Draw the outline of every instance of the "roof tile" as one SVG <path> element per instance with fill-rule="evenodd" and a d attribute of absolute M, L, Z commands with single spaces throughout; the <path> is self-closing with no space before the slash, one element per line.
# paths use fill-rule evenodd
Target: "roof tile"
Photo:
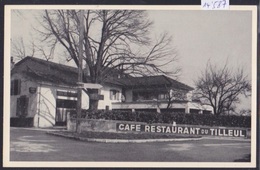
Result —
<path fill-rule="evenodd" d="M 57 84 L 76 85 L 77 79 L 78 69 L 74 67 L 64 65 L 48 61 L 37 58 L 31 57 L 26 57 L 15 65 L 15 66 L 12 70 L 12 74 L 18 72 L 25 74 L 29 77 L 35 80 L 40 81 L 49 82 Z M 188 90 L 192 90 L 194 89 L 180 82 L 163 75 L 159 75 L 157 76 L 134 77 L 120 78 L 115 77 L 117 76 L 111 76 L 111 78 L 107 78 L 104 83 L 108 83 L 118 85 L 126 87 L 147 86 L 161 86 L 165 85 L 179 89 Z M 90 78 L 84 80 L 86 83 Z"/>

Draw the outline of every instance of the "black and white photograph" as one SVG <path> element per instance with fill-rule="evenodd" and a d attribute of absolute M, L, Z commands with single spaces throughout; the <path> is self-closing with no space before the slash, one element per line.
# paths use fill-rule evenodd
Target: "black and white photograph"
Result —
<path fill-rule="evenodd" d="M 255 168 L 257 163 L 257 108 L 256 98 L 257 56 L 257 6 L 241 6 L 221 4 L 224 9 L 204 10 L 210 6 L 206 5 L 183 6 L 165 5 L 158 6 L 92 5 L 5 5 L 4 70 L 4 156 L 3 167 L 10 167 L 172 167 L 241 167 Z"/>

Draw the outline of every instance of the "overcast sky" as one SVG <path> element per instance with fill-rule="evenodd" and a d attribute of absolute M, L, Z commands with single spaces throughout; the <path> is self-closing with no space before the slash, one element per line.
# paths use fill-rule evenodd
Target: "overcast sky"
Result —
<path fill-rule="evenodd" d="M 221 65 L 227 61 L 232 67 L 243 66 L 249 75 L 251 72 L 251 44 L 252 40 L 251 37 L 252 33 L 251 20 L 251 12 L 225 11 L 154 11 L 149 13 L 154 22 L 154 30 L 157 32 L 164 30 L 170 33 L 173 37 L 173 44 L 178 52 L 180 66 L 182 67 L 183 73 L 180 79 L 189 85 L 193 85 L 193 79 L 197 77 L 201 70 L 205 68 L 207 61 L 210 60 L 213 64 L 215 63 Z"/>
<path fill-rule="evenodd" d="M 206 65 L 207 61 L 210 61 L 222 65 L 227 61 L 232 67 L 243 66 L 248 74 L 251 74 L 251 44 L 252 40 L 251 37 L 252 33 L 251 22 L 251 13 L 246 11 L 179 11 L 175 10 L 167 11 L 160 11 L 149 11 L 149 16 L 154 22 L 153 28 L 151 30 L 151 36 L 159 36 L 160 33 L 167 32 L 173 37 L 173 45 L 178 53 L 179 60 L 178 64 L 182 69 L 182 74 L 179 80 L 192 86 L 193 84 L 193 80 Z M 12 40 L 23 36 L 25 42 L 31 37 L 35 36 L 31 27 L 35 23 L 34 16 L 29 12 L 24 12 L 22 17 L 17 15 L 12 15 Z"/>
<path fill-rule="evenodd" d="M 182 69 L 182 73 L 179 79 L 182 82 L 194 87 L 193 81 L 206 66 L 206 65 L 209 60 L 214 64 L 223 65 L 227 61 L 230 67 L 237 68 L 239 65 L 243 67 L 251 79 L 252 34 L 252 17 L 251 12 L 247 11 L 186 11 L 174 10 L 166 11 L 158 10 L 156 11 L 148 11 L 150 19 L 154 21 L 154 24 L 151 30 L 151 36 L 158 36 L 160 33 L 167 32 L 173 37 L 173 45 L 177 51 L 179 60 L 178 64 Z M 28 9 L 28 12 L 24 12 L 22 16 L 12 14 L 11 31 L 12 40 L 18 37 L 24 37 L 25 42 L 31 36 L 35 36 L 30 26 L 35 24 L 34 18 L 35 14 L 35 10 L 32 14 Z M 168 69 L 172 66 L 168 65 L 166 69 Z"/>

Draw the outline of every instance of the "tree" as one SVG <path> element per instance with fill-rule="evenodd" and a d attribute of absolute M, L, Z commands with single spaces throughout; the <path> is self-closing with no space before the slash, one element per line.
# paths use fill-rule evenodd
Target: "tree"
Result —
<path fill-rule="evenodd" d="M 11 56 L 14 57 L 14 60 L 19 61 L 25 58 L 26 56 L 43 58 L 48 61 L 52 59 L 50 54 L 46 54 L 46 53 L 43 47 L 40 42 L 35 41 L 33 34 L 34 33 L 30 33 L 30 37 L 21 36 L 17 37 L 12 37 L 11 42 Z M 12 15 L 14 15 L 20 19 L 18 20 L 20 20 L 24 21 L 28 19 L 28 15 L 27 17 L 26 14 L 23 10 L 12 10 Z M 51 49 L 50 52 L 51 53 L 52 53 Z"/>
<path fill-rule="evenodd" d="M 27 56 L 32 56 L 32 58 L 35 54 L 36 47 L 35 46 L 35 45 L 33 41 L 30 42 L 30 45 L 24 43 L 24 39 L 20 37 L 20 38 L 15 39 L 13 40 L 12 38 L 11 45 L 11 53 L 12 53 L 11 55 L 15 58 L 17 59 L 15 60 L 20 60 L 26 57 Z"/>
<path fill-rule="evenodd" d="M 41 46 L 40 43 L 34 41 L 32 37 L 31 38 L 30 42 L 28 42 L 26 43 L 22 37 L 19 37 L 11 41 L 11 55 L 16 59 L 14 60 L 19 61 L 23 59 L 27 56 L 34 57 L 39 56 L 39 58 L 42 58 L 48 61 L 52 59 L 53 59 L 51 54 L 55 52 L 51 50 L 48 54 L 44 49 L 45 48 Z"/>
<path fill-rule="evenodd" d="M 239 97 L 242 95 L 246 96 L 250 95 L 251 89 L 251 85 L 246 76 L 242 68 L 240 68 L 235 72 L 231 69 L 227 67 L 227 64 L 220 68 L 209 63 L 208 63 L 205 71 L 201 73 L 200 77 L 195 81 L 196 89 L 196 95 L 201 99 L 202 103 L 208 105 L 212 106 L 214 114 L 217 115 L 223 114 L 234 110 L 236 104 L 240 101 Z"/>
<path fill-rule="evenodd" d="M 187 96 L 185 95 L 189 92 L 188 91 L 179 89 L 171 89 L 167 91 L 167 108 L 165 109 L 169 109 L 172 108 L 172 104 L 177 101 L 183 101 L 187 100 Z"/>
<path fill-rule="evenodd" d="M 244 109 L 240 110 L 241 111 L 237 114 L 244 116 L 250 116 L 251 114 L 251 109 Z"/>
<path fill-rule="evenodd" d="M 162 70 L 163 66 L 177 60 L 175 50 L 170 46 L 171 38 L 166 34 L 164 34 L 153 43 L 149 36 L 149 30 L 152 24 L 152 22 L 148 19 L 146 11 L 136 10 L 86 10 L 84 13 L 84 22 L 83 59 L 89 75 L 83 75 L 85 76 L 89 76 L 91 83 L 101 83 L 111 76 L 115 70 L 124 73 L 135 75 L 147 75 L 155 73 L 169 73 Z M 79 37 L 79 11 L 75 10 L 45 10 L 42 17 L 42 29 L 38 30 L 45 43 L 46 41 L 51 51 L 54 51 L 56 47 L 62 47 L 68 54 L 67 59 L 68 61 L 73 60 L 78 67 L 79 51 L 78 47 Z M 90 109 L 97 109 L 98 101 L 90 100 Z M 88 90 L 88 94 L 94 94 L 98 93 L 97 90 Z M 174 76 L 180 71 L 177 69 L 171 72 Z M 52 56 L 54 53 L 50 53 Z"/>
<path fill-rule="evenodd" d="M 180 89 L 169 86 L 165 84 L 163 89 L 161 89 L 160 93 L 156 94 L 158 96 L 153 99 L 153 100 L 157 110 L 157 113 L 161 113 L 161 110 L 159 109 L 167 109 L 165 110 L 170 111 L 173 107 L 172 108 L 173 103 L 186 101 L 189 100 L 187 96 L 188 90 Z M 166 107 L 164 108 L 161 107 L 162 103 L 166 103 L 165 102 L 167 103 Z M 155 91 L 159 89 L 154 89 Z"/>

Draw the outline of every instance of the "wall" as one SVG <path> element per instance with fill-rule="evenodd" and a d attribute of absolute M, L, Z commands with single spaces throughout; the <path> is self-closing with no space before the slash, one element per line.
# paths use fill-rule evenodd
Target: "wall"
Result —
<path fill-rule="evenodd" d="M 48 85 L 44 84 L 46 85 L 39 85 L 39 96 L 38 103 L 39 106 L 37 114 L 35 116 L 35 126 L 44 127 L 51 127 L 55 125 L 56 107 L 56 100 L 57 98 L 62 99 L 72 99 L 72 97 L 61 96 L 57 96 L 57 90 L 62 91 L 72 91 L 76 92 L 76 89 L 75 89 L 68 87 L 62 87 L 54 85 Z M 89 101 L 88 95 L 84 92 L 82 92 L 82 109 L 88 109 Z M 74 100 L 76 99 L 75 97 Z"/>
<path fill-rule="evenodd" d="M 135 131 L 127 130 L 129 131 L 117 131 L 117 124 L 126 124 L 131 125 L 129 124 L 135 125 L 139 125 L 152 126 L 156 127 L 154 128 L 155 130 L 157 125 L 158 126 L 175 127 L 171 124 L 164 124 L 160 123 L 148 124 L 141 122 L 122 121 L 108 120 L 87 119 L 80 119 L 80 132 L 88 131 L 105 132 L 117 132 L 123 133 L 121 132 L 128 133 L 134 133 Z M 237 128 L 231 127 L 233 128 L 225 127 L 215 127 L 192 125 L 182 125 L 178 124 L 174 126 L 185 128 L 191 128 L 196 129 L 197 133 L 195 134 L 204 136 L 205 135 L 209 136 L 224 137 L 237 137 L 250 138 L 251 136 L 251 131 L 250 129 L 242 128 Z M 67 124 L 67 130 L 75 132 L 76 130 L 76 119 L 74 118 L 72 119 L 67 119 L 69 120 Z M 244 135 L 233 136 L 233 134 L 229 136 L 229 133 L 226 132 L 229 130 L 242 131 L 246 132 L 247 135 L 243 134 Z M 223 132 L 217 132 L 215 131 L 219 131 L 220 130 Z M 140 131 L 136 131 L 138 133 L 140 133 Z M 160 132 L 156 132 L 158 133 L 162 132 L 161 130 Z M 151 132 L 153 131 L 149 131 L 149 133 Z M 225 135 L 224 131 L 226 131 Z M 207 129 L 207 134 L 206 132 Z M 166 133 L 168 132 L 163 132 Z"/>
<path fill-rule="evenodd" d="M 28 109 L 28 113 L 27 117 L 33 117 L 36 112 L 37 108 L 37 92 L 33 94 L 29 92 L 29 87 L 36 87 L 37 89 L 37 84 L 34 82 L 29 80 L 24 77 L 23 77 L 19 74 L 15 74 L 11 76 L 11 80 L 18 79 L 22 80 L 21 81 L 21 91 L 20 95 L 11 96 L 10 101 L 10 117 L 13 118 L 17 117 L 16 113 L 17 105 L 17 98 L 21 97 L 21 96 L 25 95 L 28 97 L 29 97 Z"/>
<path fill-rule="evenodd" d="M 65 99 L 66 97 L 57 96 L 56 91 L 59 90 L 63 90 L 76 91 L 76 89 L 61 87 L 53 85 L 43 85 L 39 86 L 39 92 L 37 93 L 41 94 L 38 98 L 39 108 L 37 113 L 35 116 L 35 126 L 44 127 L 50 127 L 55 125 L 56 105 L 56 98 L 60 98 Z M 121 99 L 121 93 L 121 89 L 117 87 L 107 86 L 106 86 L 101 89 L 100 94 L 104 95 L 104 100 L 100 100 L 99 102 L 98 109 L 105 109 L 107 105 L 111 110 L 112 106 L 112 102 L 114 102 L 110 100 L 110 89 L 112 89 L 119 90 L 120 92 L 119 98 Z M 84 92 L 82 92 L 82 109 L 88 109 L 89 107 L 89 99 L 88 95 Z M 118 100 L 119 101 L 121 102 L 121 100 Z"/>
<path fill-rule="evenodd" d="M 28 79 L 20 74 L 16 73 L 12 75 L 11 79 L 21 79 L 21 91 L 20 95 L 11 96 L 11 103 L 10 107 L 11 111 L 10 116 L 12 118 L 18 118 L 16 115 L 17 100 L 20 96 L 25 95 L 29 97 L 28 110 L 28 117 L 33 118 L 33 125 L 36 127 L 51 127 L 55 125 L 56 107 L 56 98 L 67 98 L 62 96 L 57 97 L 56 90 L 71 90 L 75 91 L 76 89 L 73 87 L 63 87 L 51 84 L 45 84 L 47 83 L 42 84 L 34 82 Z M 117 102 L 121 102 L 121 92 L 121 88 L 113 86 L 107 86 L 107 85 L 101 89 L 101 94 L 104 95 L 104 100 L 100 100 L 99 103 L 98 109 L 105 109 L 107 105 L 112 110 L 112 102 L 114 102 L 110 100 L 110 90 L 113 89 L 117 90 L 120 92 L 119 96 L 119 100 L 115 100 Z M 89 109 L 89 99 L 88 95 L 84 92 L 82 92 L 82 109 Z M 29 87 L 34 87 L 38 90 L 33 94 L 29 93 Z"/>
<path fill-rule="evenodd" d="M 36 115 L 35 113 L 34 126 L 39 127 L 51 127 L 55 125 L 56 104 L 56 88 L 54 87 L 43 85 L 39 85 L 38 90 L 38 109 Z"/>
<path fill-rule="evenodd" d="M 142 122 L 137 122 L 123 121 L 109 120 L 85 119 L 80 119 L 81 123 L 80 124 L 80 131 L 88 131 L 105 132 L 117 132 L 116 127 L 116 123 L 125 123 L 140 124 L 145 124 L 143 125 L 147 124 Z M 69 119 L 68 123 L 67 124 L 67 130 L 70 131 L 76 131 L 76 119 Z"/>
<path fill-rule="evenodd" d="M 42 85 L 33 81 L 20 74 L 16 73 L 11 76 L 11 80 L 18 79 L 22 80 L 21 81 L 21 92 L 19 95 L 11 96 L 10 109 L 10 118 L 14 118 L 18 119 L 17 115 L 16 114 L 17 104 L 17 100 L 20 96 L 25 95 L 29 98 L 28 107 L 28 113 L 27 118 L 33 118 L 33 123 L 32 123 L 34 127 L 51 127 L 55 125 L 56 107 L 56 97 L 57 99 L 56 91 L 59 90 L 76 90 L 68 87 L 61 87 L 49 84 Z M 89 102 L 87 94 L 83 92 L 82 95 L 82 108 L 84 109 L 88 109 Z M 33 94 L 29 92 L 29 87 L 35 87 L 37 91 Z"/>
<path fill-rule="evenodd" d="M 125 93 L 125 98 L 126 98 L 125 102 L 132 102 L 133 100 L 133 94 L 132 90 L 126 90 Z"/>
<path fill-rule="evenodd" d="M 106 109 L 106 106 L 110 107 L 109 108 L 110 111 L 112 108 L 112 103 L 115 102 L 121 102 L 122 89 L 120 87 L 108 85 L 103 85 L 103 86 L 100 90 L 100 94 L 103 95 L 104 95 L 104 100 L 99 100 L 98 107 L 98 109 Z M 110 90 L 118 90 L 119 92 L 119 100 L 110 100 Z"/>

